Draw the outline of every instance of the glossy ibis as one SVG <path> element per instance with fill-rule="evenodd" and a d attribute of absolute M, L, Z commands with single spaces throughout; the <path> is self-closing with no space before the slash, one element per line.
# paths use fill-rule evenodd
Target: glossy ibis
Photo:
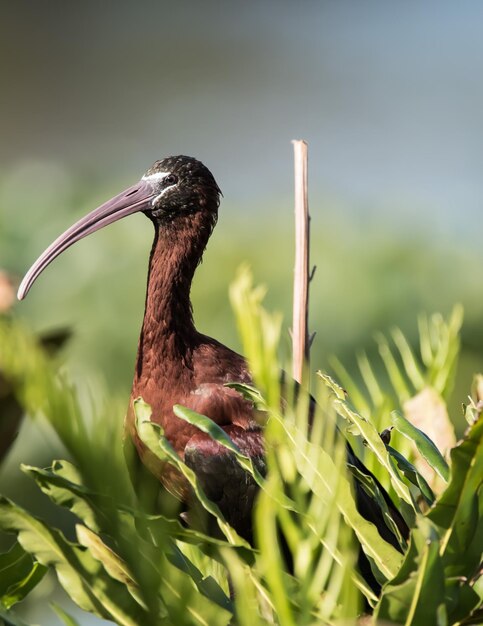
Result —
<path fill-rule="evenodd" d="M 135 433 L 133 401 L 140 396 L 151 405 L 153 418 L 163 426 L 165 434 L 178 453 L 197 473 L 209 497 L 217 502 L 227 519 L 242 536 L 252 540 L 251 515 L 256 487 L 227 451 L 197 429 L 176 417 L 172 408 L 174 404 L 181 404 L 209 417 L 222 427 L 239 447 L 253 458 L 263 471 L 263 436 L 261 428 L 254 418 L 253 406 L 236 391 L 224 385 L 229 382 L 251 383 L 252 379 L 244 358 L 217 341 L 198 332 L 194 326 L 190 296 L 192 279 L 216 222 L 221 192 L 211 172 L 198 160 L 182 155 L 157 161 L 137 183 L 90 213 L 62 234 L 39 258 L 26 275 L 19 288 L 18 297 L 23 298 L 41 272 L 61 253 L 78 240 L 123 217 L 138 212 L 144 213 L 154 224 L 155 235 L 150 257 L 145 312 L 139 343 L 135 373 L 127 419 L 127 427 L 143 461 L 173 493 L 184 499 L 188 497 L 186 485 L 173 470 L 158 467 Z M 383 521 L 381 511 L 357 483 L 356 492 L 359 509 L 364 517 L 374 522 L 383 536 L 397 546 L 396 540 Z M 355 457 L 348 446 L 349 461 L 368 474 L 368 470 Z M 388 504 L 401 528 L 405 528 L 401 517 L 387 495 Z"/>

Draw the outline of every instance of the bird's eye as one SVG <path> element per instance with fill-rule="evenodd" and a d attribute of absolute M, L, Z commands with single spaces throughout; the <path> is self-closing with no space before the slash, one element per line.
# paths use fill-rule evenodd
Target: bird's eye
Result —
<path fill-rule="evenodd" d="M 173 185 L 177 183 L 178 182 L 178 178 L 177 176 L 173 174 L 170 174 L 164 178 L 164 180 L 165 184 L 169 185 Z"/>

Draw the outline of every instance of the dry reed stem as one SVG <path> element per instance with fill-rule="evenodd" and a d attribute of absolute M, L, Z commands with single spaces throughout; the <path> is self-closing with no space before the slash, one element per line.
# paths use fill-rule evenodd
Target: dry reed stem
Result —
<path fill-rule="evenodd" d="M 296 381 L 302 382 L 304 367 L 308 365 L 310 344 L 308 329 L 308 311 L 309 289 L 309 249 L 310 219 L 308 207 L 308 147 L 306 142 L 302 140 L 292 140 L 294 148 L 295 205 L 295 253 L 292 336 L 293 346 L 293 376 Z"/>

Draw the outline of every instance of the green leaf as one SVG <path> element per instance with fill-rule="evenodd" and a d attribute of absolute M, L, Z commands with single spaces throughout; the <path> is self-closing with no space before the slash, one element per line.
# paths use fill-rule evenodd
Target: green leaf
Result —
<path fill-rule="evenodd" d="M 218 506 L 207 498 L 198 480 L 196 475 L 180 458 L 169 442 L 164 436 L 162 428 L 157 424 L 150 421 L 151 409 L 141 398 L 135 400 L 134 404 L 134 408 L 136 415 L 136 430 L 141 440 L 151 452 L 157 456 L 162 462 L 168 462 L 176 468 L 186 479 L 192 488 L 202 506 L 215 517 L 220 528 L 227 539 L 231 544 L 240 545 L 249 547 L 248 543 L 237 534 L 235 530 L 228 525 Z"/>
<path fill-rule="evenodd" d="M 259 626 L 262 618 L 268 617 L 262 623 L 273 623 L 272 603 L 268 593 L 261 585 L 255 573 L 255 570 L 249 567 L 238 559 L 231 549 L 225 547 L 223 554 L 230 574 L 230 578 L 234 589 L 234 601 L 236 608 L 236 616 L 232 623 L 241 626 Z"/>
<path fill-rule="evenodd" d="M 454 624 L 459 623 L 472 614 L 474 610 L 482 606 L 482 599 L 471 585 L 462 577 L 459 576 L 455 577 L 445 577 L 445 584 L 446 601 L 448 609 L 449 624 Z"/>
<path fill-rule="evenodd" d="M 379 383 L 375 375 L 372 367 L 366 353 L 364 352 L 357 356 L 357 362 L 363 379 L 370 396 L 373 406 L 380 406 L 384 400 L 384 395 Z"/>
<path fill-rule="evenodd" d="M 459 303 L 453 307 L 448 323 L 444 321 L 441 315 L 435 314 L 431 316 L 430 324 L 432 333 L 435 338 L 434 345 L 435 350 L 434 361 L 430 370 L 430 382 L 434 389 L 444 397 L 447 397 L 452 387 L 460 346 L 460 337 L 459 333 L 462 325 L 464 314 L 463 308 Z"/>
<path fill-rule="evenodd" d="M 153 603 L 152 596 L 157 593 L 157 585 L 170 585 L 166 571 L 161 571 L 159 565 L 153 570 L 152 560 L 159 559 L 158 549 L 162 551 L 173 565 L 190 576 L 200 593 L 213 602 L 227 609 L 227 599 L 214 581 L 206 580 L 200 575 L 194 576 L 195 569 L 186 557 L 182 559 L 174 556 L 179 552 L 175 539 L 197 546 L 204 553 L 224 564 L 219 548 L 228 545 L 222 540 L 210 537 L 201 532 L 184 527 L 178 520 L 159 515 L 148 515 L 140 511 L 117 505 L 106 496 L 95 493 L 83 486 L 70 482 L 66 476 L 79 481 L 79 473 L 70 463 L 56 461 L 51 471 L 29 467 L 24 470 L 34 477 L 42 489 L 57 503 L 67 507 L 78 515 L 82 520 L 90 523 L 90 529 L 108 536 L 122 537 L 124 541 L 121 547 L 144 582 L 141 597 L 138 583 L 134 579 L 134 573 L 129 571 L 128 565 L 103 542 L 98 535 L 91 532 L 85 527 L 77 526 L 79 542 L 90 549 L 92 555 L 102 563 L 109 575 L 127 585 L 134 598 L 141 604 L 145 601 Z M 253 551 L 242 546 L 232 546 L 234 550 L 243 561 L 252 564 L 254 560 Z M 133 545 L 128 544 L 130 538 L 134 539 Z M 156 547 L 150 545 L 151 540 Z"/>
<path fill-rule="evenodd" d="M 72 463 L 62 460 L 54 460 L 51 469 L 42 469 L 27 465 L 21 465 L 22 471 L 33 478 L 41 490 L 54 502 L 59 505 L 67 508 L 90 528 L 96 532 L 102 529 L 106 531 L 109 527 L 111 522 L 105 512 L 109 504 L 112 511 L 114 507 L 114 502 L 108 498 L 100 495 L 85 487 L 80 473 Z"/>
<path fill-rule="evenodd" d="M 48 568 L 33 560 L 32 556 L 26 552 L 17 541 L 9 552 L 0 555 L 0 603 L 4 608 L 9 609 L 15 604 L 25 598 L 28 594 L 42 579 Z"/>
<path fill-rule="evenodd" d="M 344 389 L 329 375 L 319 370 L 317 374 L 324 382 L 329 390 L 332 392 L 337 400 L 344 401 L 346 400 L 347 395 Z"/>
<path fill-rule="evenodd" d="M 247 400 L 254 403 L 258 407 L 266 408 L 266 403 L 262 395 L 259 390 L 255 387 L 251 385 L 245 383 L 233 382 L 228 382 L 223 386 L 234 389 L 240 393 Z"/>
<path fill-rule="evenodd" d="M 466 421 L 471 425 L 478 420 L 483 411 L 483 374 L 476 374 L 474 377 L 471 396 L 469 398 L 469 405 L 463 405 L 463 409 Z"/>
<path fill-rule="evenodd" d="M 348 463 L 348 468 L 353 475 L 373 501 L 377 503 L 382 513 L 385 522 L 397 539 L 402 549 L 404 550 L 408 547 L 404 538 L 403 538 L 397 525 L 394 521 L 391 515 L 387 504 L 376 482 L 372 476 L 368 475 L 360 470 L 354 465 Z"/>
<path fill-rule="evenodd" d="M 412 424 L 424 432 L 429 439 L 433 442 L 444 457 L 456 443 L 456 439 L 454 426 L 449 417 L 446 403 L 440 394 L 433 387 L 424 387 L 414 396 L 404 403 L 403 408 L 405 418 Z M 433 476 L 433 480 L 437 477 Z"/>
<path fill-rule="evenodd" d="M 357 434 L 363 437 L 368 446 L 374 453 L 379 461 L 388 471 L 391 477 L 392 483 L 396 492 L 402 500 L 409 504 L 414 512 L 414 503 L 409 490 L 400 477 L 390 462 L 388 453 L 384 444 L 379 434 L 373 425 L 366 419 L 350 408 L 345 400 L 345 395 L 342 389 L 328 376 L 318 371 L 318 374 L 326 383 L 336 393 L 337 397 L 334 401 L 334 405 L 339 415 L 345 419 L 356 428 Z M 406 520 L 411 526 L 413 520 Z"/>
<path fill-rule="evenodd" d="M 32 554 L 44 566 L 54 568 L 61 584 L 72 599 L 82 608 L 106 619 L 112 619 L 122 626 L 137 626 L 141 623 L 146 624 L 155 624 L 141 607 L 134 600 L 123 584 L 113 579 L 104 572 L 101 564 L 84 548 L 68 541 L 58 530 L 51 528 L 5 498 L 0 496 L 0 527 L 7 532 L 14 532 L 18 534 L 18 541 L 26 551 Z"/>
<path fill-rule="evenodd" d="M 422 496 L 428 505 L 432 505 L 434 503 L 435 497 L 430 487 L 425 479 L 409 461 L 396 450 L 389 445 L 386 444 L 386 448 L 390 454 L 395 460 L 399 469 L 410 482 L 418 488 Z"/>
<path fill-rule="evenodd" d="M 420 389 L 424 387 L 425 383 L 424 377 L 421 371 L 418 363 L 406 338 L 399 328 L 395 327 L 391 332 L 392 338 L 398 349 L 402 359 L 406 373 L 412 384 L 415 389 Z"/>
<path fill-rule="evenodd" d="M 442 553 L 445 564 L 450 567 L 447 573 L 451 576 L 472 576 L 479 564 L 483 550 L 483 517 L 481 513 L 483 508 L 483 415 L 468 429 L 463 439 L 451 452 L 451 474 L 449 484 L 427 515 L 442 531 Z"/>
<path fill-rule="evenodd" d="M 128 587 L 140 604 L 155 603 L 149 608 L 155 611 L 158 602 L 157 593 L 159 582 L 159 572 L 151 563 L 151 555 L 153 548 L 136 526 L 136 519 L 129 511 L 118 505 L 109 497 L 96 493 L 80 484 L 81 478 L 77 469 L 70 463 L 63 461 L 55 461 L 51 470 L 43 470 L 26 466 L 23 470 L 33 477 L 41 488 L 54 502 L 71 510 L 90 529 L 111 538 L 111 545 L 129 562 L 141 588 L 144 602 L 140 600 L 140 595 L 133 592 L 133 587 Z M 130 538 L 136 538 L 136 547 L 135 549 Z"/>
<path fill-rule="evenodd" d="M 427 514 L 426 519 L 419 517 L 418 528 L 412 531 L 410 547 L 398 576 L 383 588 L 382 596 L 375 613 L 376 618 L 389 620 L 406 625 L 432 623 L 430 615 L 438 615 L 443 624 L 453 624 L 462 622 L 483 603 L 478 593 L 478 584 L 471 581 L 477 577 L 483 551 L 483 525 L 481 515 L 483 508 L 483 418 L 468 430 L 463 441 L 451 451 L 452 460 L 450 481 L 446 489 Z"/>
<path fill-rule="evenodd" d="M 418 527 L 412 531 L 410 547 L 400 571 L 397 576 L 383 587 L 381 597 L 374 612 L 374 619 L 379 620 L 385 620 L 406 626 L 423 626 L 427 624 L 447 624 L 446 618 L 444 569 L 439 553 L 439 543 L 437 536 L 429 521 L 419 518 Z"/>
<path fill-rule="evenodd" d="M 231 285 L 229 294 L 232 307 L 235 313 L 240 336 L 248 363 L 256 385 L 261 391 L 267 401 L 267 405 L 273 408 L 280 405 L 280 373 L 277 353 L 282 323 L 282 318 L 281 314 L 267 312 L 261 304 L 267 290 L 262 286 L 253 287 L 253 279 L 252 274 L 248 267 L 244 266 L 238 271 L 238 275 Z"/>
<path fill-rule="evenodd" d="M 331 376 L 318 372 L 318 374 L 330 389 L 337 395 L 341 391 L 343 396 L 338 399 L 344 400 L 345 396 L 351 397 L 351 401 L 360 413 L 366 416 L 371 415 L 372 409 L 369 401 L 361 391 L 348 371 L 337 357 L 330 357 L 330 363 L 332 368 L 337 375 L 342 384 L 344 389 L 333 380 Z M 366 387 L 372 384 L 370 380 L 366 382 L 366 377 L 363 372 L 363 376 Z M 361 371 L 364 369 L 359 363 Z"/>
<path fill-rule="evenodd" d="M 97 560 L 101 562 L 104 568 L 110 577 L 122 583 L 127 587 L 139 604 L 146 608 L 140 595 L 138 586 L 128 568 L 119 556 L 105 544 L 99 536 L 81 524 L 76 524 L 76 533 L 79 544 L 87 548 L 92 556 Z"/>
<path fill-rule="evenodd" d="M 188 574 L 191 579 L 195 584 L 197 588 L 203 595 L 222 608 L 232 613 L 234 611 L 232 602 L 227 596 L 212 576 L 204 577 L 200 571 L 182 552 L 176 545 L 172 552 L 167 555 L 168 560 L 180 570 Z"/>
<path fill-rule="evenodd" d="M 173 411 L 177 417 L 196 427 L 203 432 L 207 434 L 215 441 L 232 452 L 236 458 L 241 467 L 250 473 L 259 486 L 263 487 L 265 481 L 263 477 L 255 467 L 252 460 L 249 456 L 242 453 L 236 445 L 221 427 L 209 418 L 181 405 L 174 405 Z"/>
<path fill-rule="evenodd" d="M 352 527 L 368 557 L 373 560 L 379 570 L 386 579 L 392 578 L 400 568 L 403 557 L 393 546 L 382 539 L 375 525 L 365 519 L 358 511 L 354 497 L 352 483 L 340 469 L 330 454 L 323 449 L 320 445 L 307 442 L 305 450 L 298 451 L 304 463 L 299 464 L 298 469 L 306 482 L 317 498 L 329 506 L 336 505 L 348 524 Z M 297 439 L 296 435 L 287 430 L 294 443 Z M 338 478 L 337 485 L 332 478 L 337 476 Z M 318 460 L 316 465 L 314 459 Z"/>
<path fill-rule="evenodd" d="M 222 540 L 211 537 L 199 531 L 183 526 L 179 520 L 160 515 L 150 515 L 129 507 L 120 505 L 107 496 L 97 493 L 81 484 L 70 481 L 67 476 L 79 481 L 79 473 L 73 465 L 66 461 L 55 461 L 51 469 L 42 469 L 29 466 L 22 466 L 23 470 L 35 480 L 41 489 L 45 493 L 56 503 L 67 508 L 83 521 L 86 526 L 97 533 L 110 535 L 122 533 L 125 537 L 136 536 L 140 546 L 142 536 L 140 532 L 147 534 L 154 540 L 156 545 L 164 550 L 167 549 L 167 543 L 174 539 L 198 546 L 206 554 L 221 561 L 217 549 L 227 544 Z M 232 546 L 246 563 L 253 563 L 253 551 L 243 546 Z"/>
<path fill-rule="evenodd" d="M 391 421 L 396 430 L 415 443 L 420 453 L 433 469 L 447 482 L 449 478 L 449 467 L 439 450 L 427 435 L 417 428 L 401 415 L 395 411 L 391 413 Z"/>
<path fill-rule="evenodd" d="M 296 622 L 291 605 L 291 599 L 287 584 L 287 575 L 284 570 L 282 553 L 280 547 L 280 536 L 277 527 L 276 509 L 277 504 L 274 498 L 270 497 L 270 493 L 278 493 L 278 477 L 272 473 L 267 482 L 267 490 L 261 492 L 256 509 L 256 529 L 258 536 L 258 543 L 266 548 L 263 574 L 267 579 L 273 600 L 277 608 L 278 617 L 281 623 L 290 626 L 295 626 Z"/>
<path fill-rule="evenodd" d="M 80 626 L 79 622 L 67 613 L 59 604 L 55 603 L 51 603 L 50 605 L 59 618 L 63 621 L 66 626 Z"/>
<path fill-rule="evenodd" d="M 379 353 L 384 363 L 388 375 L 392 385 L 401 402 L 411 397 L 412 393 L 397 361 L 392 352 L 388 341 L 383 334 L 379 333 L 376 336 L 376 340 L 378 344 Z"/>
<path fill-rule="evenodd" d="M 54 462 L 54 471 L 29 467 L 25 470 L 35 478 L 43 490 L 56 502 L 69 508 L 83 519 L 90 521 L 92 528 L 106 536 L 123 537 L 126 541 L 133 540 L 132 550 L 127 549 L 127 554 L 136 568 L 136 573 L 145 580 L 142 589 L 125 561 L 117 554 L 95 533 L 80 524 L 76 526 L 79 543 L 89 549 L 91 555 L 100 562 L 111 577 L 123 583 L 140 605 L 145 606 L 144 599 L 154 605 L 153 595 L 157 595 L 160 584 L 164 594 L 171 598 L 172 594 L 172 576 L 160 564 L 160 550 L 172 564 L 182 572 L 187 573 L 202 595 L 226 609 L 231 605 L 215 582 L 193 574 L 196 569 L 185 556 L 182 560 L 173 556 L 179 552 L 174 538 L 193 544 L 221 561 L 221 557 L 215 549 L 227 545 L 223 541 L 209 537 L 200 532 L 184 528 L 179 521 L 159 515 L 149 515 L 118 505 L 116 510 L 111 499 L 67 480 L 67 476 L 76 480 L 80 478 L 76 469 L 68 462 Z M 236 547 L 241 557 L 253 564 L 253 555 L 246 548 Z M 145 541 L 145 534 L 154 542 L 154 546 Z M 155 614 L 158 610 L 155 605 L 149 608 Z M 122 548 L 126 553 L 126 547 L 123 542 Z M 136 559 L 132 561 L 134 549 Z"/>

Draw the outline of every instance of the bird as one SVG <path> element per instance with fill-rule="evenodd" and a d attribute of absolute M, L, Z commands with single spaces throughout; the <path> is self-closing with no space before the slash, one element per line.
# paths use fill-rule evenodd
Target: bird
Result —
<path fill-rule="evenodd" d="M 188 484 L 173 467 L 160 464 L 143 444 L 136 431 L 134 401 L 140 397 L 151 406 L 152 420 L 160 424 L 167 439 L 178 454 L 195 472 L 208 497 L 218 505 L 228 523 L 249 542 L 253 542 L 252 514 L 258 489 L 253 479 L 239 465 L 231 452 L 194 426 L 179 418 L 173 413 L 173 405 L 178 404 L 205 415 L 218 424 L 244 454 L 248 455 L 262 474 L 266 472 L 263 428 L 251 402 L 228 383 L 253 384 L 253 379 L 244 357 L 218 341 L 199 332 L 194 323 L 190 292 L 193 277 L 217 221 L 221 191 L 210 170 L 196 158 L 180 155 L 157 160 L 138 182 L 86 215 L 62 234 L 44 251 L 26 274 L 19 288 L 18 298 L 22 300 L 41 273 L 53 260 L 74 243 L 94 232 L 126 216 L 141 212 L 154 224 L 154 240 L 150 254 L 144 316 L 139 341 L 129 407 L 126 419 L 126 431 L 134 443 L 141 460 L 168 490 L 186 502 L 190 497 Z M 383 537 L 400 550 L 398 541 L 383 521 L 380 509 L 359 485 L 356 489 L 356 500 L 360 513 L 375 524 Z M 404 520 L 383 487 L 378 483 L 396 522 L 405 535 L 407 530 Z M 372 475 L 347 445 L 349 462 L 368 475 Z M 373 576 L 367 566 L 366 578 Z"/>

